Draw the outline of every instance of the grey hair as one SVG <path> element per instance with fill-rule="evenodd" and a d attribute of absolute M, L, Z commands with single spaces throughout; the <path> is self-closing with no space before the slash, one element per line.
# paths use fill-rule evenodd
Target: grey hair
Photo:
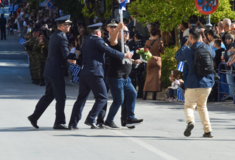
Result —
<path fill-rule="evenodd" d="M 92 30 L 91 29 L 90 34 L 96 34 L 97 31 L 101 31 L 101 29 L 95 29 L 97 30 Z"/>
<path fill-rule="evenodd" d="M 223 24 L 224 22 L 227 26 L 231 26 L 231 20 L 229 18 L 225 18 L 224 20 L 223 18 Z"/>

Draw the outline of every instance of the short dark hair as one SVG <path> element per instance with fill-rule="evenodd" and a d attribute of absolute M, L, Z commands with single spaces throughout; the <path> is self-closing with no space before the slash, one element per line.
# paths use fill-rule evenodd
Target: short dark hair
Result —
<path fill-rule="evenodd" d="M 188 27 L 188 23 L 184 22 L 183 20 L 181 24 L 186 30 Z"/>
<path fill-rule="evenodd" d="M 153 27 L 152 29 L 151 27 L 150 33 L 153 37 L 154 36 L 158 35 L 159 30 L 155 27 Z"/>
<path fill-rule="evenodd" d="M 207 33 L 208 34 L 212 36 L 213 38 L 216 34 L 216 32 L 215 31 L 211 29 L 212 30 L 208 30 Z"/>
<path fill-rule="evenodd" d="M 191 35 L 194 40 L 198 41 L 200 39 L 201 31 L 200 30 L 196 28 L 193 28 L 189 30 L 189 34 Z"/>
<path fill-rule="evenodd" d="M 221 40 L 215 40 L 214 43 L 217 47 L 221 47 Z"/>

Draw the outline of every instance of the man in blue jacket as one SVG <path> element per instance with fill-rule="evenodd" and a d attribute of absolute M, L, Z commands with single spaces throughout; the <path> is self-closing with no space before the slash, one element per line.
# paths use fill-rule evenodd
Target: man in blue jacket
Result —
<path fill-rule="evenodd" d="M 48 56 L 44 72 L 44 76 L 46 85 L 45 95 L 41 97 L 41 98 L 37 104 L 33 114 L 28 117 L 28 118 L 31 123 L 33 127 L 38 128 L 37 122 L 38 120 L 53 100 L 56 99 L 56 117 L 55 122 L 53 128 L 56 129 L 69 129 L 65 125 L 66 121 L 65 120 L 65 116 L 64 112 L 66 97 L 64 76 L 66 72 L 67 59 L 69 62 L 76 63 L 76 55 L 69 52 L 68 45 L 68 41 L 65 33 L 69 32 L 71 24 L 70 15 L 67 15 L 54 20 L 57 22 L 57 30 L 51 37 L 49 43 Z M 74 52 L 79 56 L 79 51 Z"/>
<path fill-rule="evenodd" d="M 132 54 L 128 53 L 125 54 L 109 47 L 104 41 L 101 37 L 101 29 L 102 23 L 92 25 L 88 26 L 91 34 L 87 37 L 83 44 L 82 49 L 82 53 L 84 53 L 83 58 L 83 63 L 81 68 L 79 88 L 79 94 L 77 100 L 74 105 L 71 117 L 69 124 L 69 129 L 73 130 L 78 129 L 77 124 L 81 118 L 83 109 L 86 101 L 89 95 L 90 91 L 92 91 L 95 97 L 95 101 L 94 105 L 92 109 L 89 113 L 86 119 L 85 124 L 92 127 L 90 129 L 99 129 L 95 123 L 95 119 L 104 106 L 107 102 L 108 98 L 106 86 L 104 80 L 105 53 L 112 57 L 114 57 L 121 60 L 125 58 L 131 59 Z"/>
<path fill-rule="evenodd" d="M 185 86 L 186 89 L 185 94 L 185 101 L 184 110 L 187 124 L 188 124 L 184 134 L 187 137 L 191 135 L 191 131 L 194 127 L 195 122 L 194 113 L 194 112 L 196 105 L 203 125 L 204 131 L 203 137 L 213 137 L 211 133 L 212 131 L 207 106 L 207 100 L 212 88 L 214 84 L 214 74 L 210 74 L 206 76 L 197 76 L 194 72 L 193 68 L 194 64 L 194 54 L 195 50 L 192 48 L 200 48 L 204 43 L 200 41 L 201 37 L 200 36 L 200 30 L 198 29 L 190 29 L 189 32 L 189 40 L 178 50 L 176 54 L 175 59 L 179 61 L 187 61 L 189 67 L 187 79 Z M 205 47 L 209 50 L 212 57 L 215 57 L 215 52 L 208 46 Z M 193 45 L 189 48 L 188 46 L 190 42 Z"/>

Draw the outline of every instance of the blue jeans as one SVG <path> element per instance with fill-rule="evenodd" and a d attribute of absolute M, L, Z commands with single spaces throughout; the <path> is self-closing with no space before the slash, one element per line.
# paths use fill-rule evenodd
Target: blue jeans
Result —
<path fill-rule="evenodd" d="M 226 75 L 227 81 L 228 84 L 230 84 L 235 85 L 234 80 L 234 76 L 232 75 Z M 229 94 L 233 97 L 234 90 L 234 86 L 228 85 L 229 91 Z M 234 74 L 230 71 L 227 71 L 228 74 Z"/>
<path fill-rule="evenodd" d="M 124 97 L 126 97 L 126 106 L 127 120 L 135 118 L 134 111 L 135 107 L 135 103 L 137 96 L 137 94 L 135 89 L 133 86 L 129 77 L 127 79 L 119 78 L 115 78 L 107 77 L 106 81 L 109 87 L 113 98 L 113 102 L 109 110 L 109 112 L 106 120 L 107 122 L 111 122 L 113 121 L 115 116 L 118 111 L 118 110 L 123 103 L 124 101 Z"/>

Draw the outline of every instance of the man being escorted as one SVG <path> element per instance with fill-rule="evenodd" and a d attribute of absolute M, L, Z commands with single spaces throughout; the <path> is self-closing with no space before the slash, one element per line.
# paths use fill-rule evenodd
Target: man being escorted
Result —
<path fill-rule="evenodd" d="M 108 99 L 107 90 L 104 79 L 104 74 L 105 54 L 107 54 L 111 57 L 115 57 L 116 59 L 121 61 L 125 58 L 131 59 L 132 54 L 128 53 L 125 54 L 109 47 L 104 41 L 101 37 L 101 29 L 102 23 L 99 23 L 88 26 L 91 34 L 87 37 L 83 43 L 82 49 L 82 53 L 84 53 L 83 58 L 83 62 L 80 75 L 79 92 L 78 98 L 74 105 L 69 124 L 69 129 L 74 130 L 78 129 L 77 125 L 82 116 L 82 112 L 86 101 L 89 95 L 90 91 L 92 91 L 95 97 L 95 101 L 94 105 L 92 109 L 89 113 L 86 119 L 85 124 L 92 127 L 90 129 L 100 129 L 95 125 L 95 120 L 98 115 L 107 102 Z"/>
<path fill-rule="evenodd" d="M 184 110 L 187 124 L 188 124 L 184 134 L 187 137 L 191 135 L 191 132 L 194 127 L 195 123 L 194 112 L 196 105 L 198 110 L 204 130 L 203 137 L 213 137 L 211 132 L 212 132 L 207 106 L 207 100 L 212 88 L 214 84 L 213 63 L 213 57 L 215 57 L 215 53 L 211 49 L 209 46 L 200 41 L 200 29 L 189 29 L 189 40 L 178 50 L 176 54 L 175 59 L 179 61 L 187 61 L 189 68 L 187 79 L 185 86 L 186 90 L 185 95 L 185 101 Z M 193 44 L 189 49 L 188 47 L 189 43 Z M 200 69 L 198 63 L 205 64 L 201 65 Z M 201 57 L 197 58 L 197 55 L 201 55 Z"/>

